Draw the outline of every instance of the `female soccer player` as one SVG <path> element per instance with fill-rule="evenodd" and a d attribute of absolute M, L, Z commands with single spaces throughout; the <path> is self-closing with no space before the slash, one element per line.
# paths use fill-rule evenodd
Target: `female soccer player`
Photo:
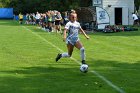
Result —
<path fill-rule="evenodd" d="M 83 29 L 81 27 L 79 22 L 77 22 L 77 14 L 75 13 L 71 13 L 70 16 L 70 20 L 66 25 L 64 30 L 63 39 L 64 43 L 66 41 L 68 52 L 69 53 L 63 53 L 61 54 L 59 53 L 56 58 L 56 63 L 60 58 L 67 57 L 71 57 L 74 47 L 74 46 L 79 49 L 81 54 L 79 55 L 81 55 L 82 63 L 82 64 L 86 64 L 85 59 L 85 50 L 82 44 L 79 39 L 78 35 L 78 31 L 81 31 L 86 38 L 89 39 L 89 36 L 87 36 Z M 66 35 L 67 31 L 68 33 L 67 38 Z"/>

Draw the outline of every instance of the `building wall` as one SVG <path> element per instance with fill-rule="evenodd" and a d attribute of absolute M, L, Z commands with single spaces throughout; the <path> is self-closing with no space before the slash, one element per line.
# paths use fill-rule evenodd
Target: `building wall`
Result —
<path fill-rule="evenodd" d="M 124 17 L 123 17 L 122 21 L 123 19 L 123 25 L 127 25 L 125 22 L 125 20 L 129 19 L 128 20 L 128 24 L 131 25 L 133 24 L 132 14 L 134 11 L 134 0 L 102 0 L 102 5 L 105 10 L 109 13 L 110 17 L 110 24 L 113 25 L 115 24 L 115 10 L 113 9 L 118 8 L 128 8 L 128 17 Z M 123 13 L 123 14 L 127 11 L 122 11 Z M 111 7 L 108 7 L 108 5 L 111 5 Z M 125 15 L 126 16 L 126 13 Z"/>

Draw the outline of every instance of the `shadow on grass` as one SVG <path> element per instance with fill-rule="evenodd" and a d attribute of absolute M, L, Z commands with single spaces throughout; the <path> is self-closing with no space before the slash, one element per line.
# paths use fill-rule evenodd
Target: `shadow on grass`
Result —
<path fill-rule="evenodd" d="M 19 26 L 21 24 L 18 24 L 18 21 L 12 20 L 0 20 L 0 26 Z"/>
<path fill-rule="evenodd" d="M 94 35 L 99 36 L 97 35 L 102 36 L 140 36 L 140 29 L 137 31 L 132 31 L 122 32 L 110 33 L 106 33 L 98 32 L 90 33 L 90 35 L 92 35 L 96 36 Z M 25 24 L 21 25 L 17 22 L 19 21 L 13 20 L 0 20 L 0 26 L 24 26 L 29 27 L 34 25 L 27 25 Z M 47 32 L 40 29 L 37 28 L 37 26 L 34 26 L 34 28 L 32 28 L 34 32 L 39 32 L 44 33 Z M 138 28 L 138 27 L 137 26 L 137 28 Z"/>
<path fill-rule="evenodd" d="M 129 31 L 121 32 L 109 33 L 97 32 L 92 33 L 97 36 L 140 36 L 140 29 L 137 31 Z"/>
<path fill-rule="evenodd" d="M 27 67 L 17 68 L 17 70 L 9 71 L 0 71 L 1 75 L 4 75 L 0 77 L 0 92 L 3 93 L 11 93 L 9 92 L 16 93 L 75 93 L 76 91 L 80 91 L 76 93 L 90 93 L 92 90 L 96 93 L 116 93 L 116 91 L 114 92 L 109 92 L 112 90 L 106 88 L 107 84 L 101 80 L 96 76 L 90 73 L 85 73 L 87 74 L 82 73 L 79 71 L 79 67 L 74 64 L 69 64 L 69 67 L 72 67 L 70 68 L 62 66 L 58 64 L 54 66 L 56 67 L 51 66 L 47 67 L 37 66 L 39 67 Z M 124 88 L 122 89 L 126 91 L 126 93 L 139 93 L 140 91 L 139 87 L 140 79 L 139 81 L 140 75 L 139 76 L 140 67 L 140 61 L 130 64 L 123 62 L 109 61 L 101 60 L 98 60 L 94 61 L 94 64 L 90 64 L 91 67 L 93 65 L 94 70 L 95 70 L 102 75 L 116 84 Z M 97 82 L 98 84 L 94 83 Z M 108 90 L 108 92 L 103 91 L 107 91 Z M 84 85 L 87 84 L 89 85 Z"/>
<path fill-rule="evenodd" d="M 84 88 L 87 81 L 86 78 L 92 77 L 87 74 L 83 73 L 82 74 L 79 70 L 78 71 L 79 67 L 78 65 L 78 69 L 74 68 L 73 69 L 74 65 L 70 65 L 73 67 L 71 68 L 67 68 L 49 67 L 25 67 L 18 69 L 20 70 L 8 71 L 0 71 L 0 73 L 3 73 L 3 75 L 4 76 L 0 77 L 0 92 L 3 93 L 69 93 L 69 90 L 72 89 L 71 91 L 75 91 L 76 92 L 79 89 L 86 89 L 82 91 L 84 92 L 79 92 L 82 93 L 86 93 L 86 90 L 89 90 L 89 88 Z M 98 90 L 100 89 L 99 86 L 97 86 L 92 89 Z M 94 82 L 92 84 L 96 85 L 94 83 Z M 82 86 L 78 87 L 82 84 Z M 92 87 L 91 85 L 90 89 Z M 74 93 L 74 92 L 70 92 L 73 93 Z M 64 90 L 66 91 L 63 91 Z"/>
<path fill-rule="evenodd" d="M 36 27 L 31 28 L 31 31 L 35 32 L 39 33 L 37 32 L 42 33 L 47 33 L 49 32 L 42 30 L 40 27 L 39 29 L 36 25 Z"/>
<path fill-rule="evenodd" d="M 94 64 L 92 64 L 93 67 L 95 71 L 102 75 L 115 84 L 121 88 L 127 93 L 139 93 L 140 91 L 139 86 L 140 88 L 139 82 L 140 84 L 140 73 L 139 75 L 140 69 L 140 61 L 138 61 L 131 63 L 124 62 L 112 61 L 98 60 L 94 60 Z"/>
<path fill-rule="evenodd" d="M 140 65 L 140 61 L 138 61 L 130 63 L 124 62 L 113 61 L 109 61 L 105 60 L 107 61 L 103 60 L 94 60 L 94 64 L 91 64 L 97 66 L 95 68 L 98 70 L 105 70 L 103 69 L 110 70 L 108 69 L 113 70 L 121 70 L 119 71 L 123 70 L 121 71 L 125 70 L 123 71 L 132 70 L 136 70 L 140 71 L 140 67 L 139 69 Z"/>
<path fill-rule="evenodd" d="M 99 32 L 89 33 L 89 35 L 100 36 L 140 36 L 140 31 L 126 31 L 128 32 L 123 32 L 109 33 L 105 33 Z M 31 29 L 33 30 L 31 31 L 37 32 L 46 33 L 48 31 L 44 31 L 40 29 L 39 29 L 36 27 Z M 52 33 L 51 31 L 50 33 Z M 63 31 L 63 30 L 62 29 L 62 31 Z M 54 31 L 54 33 L 55 33 L 55 32 Z"/>
<path fill-rule="evenodd" d="M 139 29 L 138 31 L 129 31 L 121 32 L 111 33 L 107 33 L 99 32 L 89 33 L 90 35 L 99 36 L 140 36 L 140 30 L 140 28 L 137 27 L 135 27 Z M 36 26 L 33 27 L 33 25 L 23 25 L 27 27 L 27 28 L 31 26 L 34 28 L 31 28 L 33 32 L 45 33 L 48 31 L 44 31 L 40 29 Z M 62 27 L 62 32 L 64 29 L 62 25 Z M 51 31 L 50 33 L 52 33 Z M 55 32 L 54 31 L 54 33 L 55 33 Z"/>
<path fill-rule="evenodd" d="M 34 26 L 32 25 L 26 25 L 24 20 L 23 24 L 19 24 L 19 21 L 13 20 L 0 20 L 0 26 Z"/>

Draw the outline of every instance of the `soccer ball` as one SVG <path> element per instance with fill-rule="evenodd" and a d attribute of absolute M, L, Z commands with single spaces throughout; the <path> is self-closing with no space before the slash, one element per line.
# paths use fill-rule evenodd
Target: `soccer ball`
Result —
<path fill-rule="evenodd" d="M 88 72 L 88 65 L 86 64 L 82 64 L 80 67 L 80 71 L 84 73 Z"/>

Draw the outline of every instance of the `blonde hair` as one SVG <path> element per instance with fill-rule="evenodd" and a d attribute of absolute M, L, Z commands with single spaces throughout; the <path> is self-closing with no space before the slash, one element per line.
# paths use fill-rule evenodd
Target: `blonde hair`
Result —
<path fill-rule="evenodd" d="M 76 11 L 72 9 L 71 12 L 72 13 L 76 13 Z"/>
<path fill-rule="evenodd" d="M 77 21 L 77 14 L 75 13 L 70 13 L 69 19 L 72 20 L 73 20 L 72 17 L 75 17 Z"/>

